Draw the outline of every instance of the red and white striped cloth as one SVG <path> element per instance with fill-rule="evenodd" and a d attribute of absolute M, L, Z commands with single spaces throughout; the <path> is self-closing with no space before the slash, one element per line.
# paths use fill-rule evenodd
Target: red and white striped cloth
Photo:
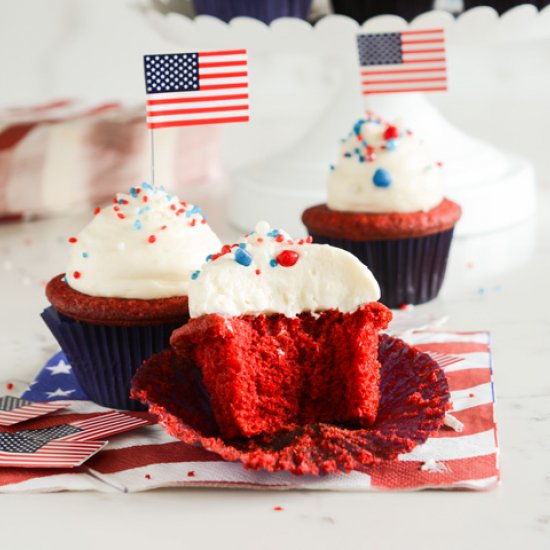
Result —
<path fill-rule="evenodd" d="M 148 179 L 151 172 L 149 142 L 144 126 L 145 116 L 143 105 L 128 107 L 114 103 L 88 104 L 81 102 L 60 101 L 32 107 L 0 110 L 0 219 L 26 216 L 55 214 L 73 209 L 97 206 L 117 193 L 126 191 L 132 186 Z M 219 129 L 214 126 L 195 126 L 183 128 L 174 128 L 163 132 L 155 138 L 155 179 L 185 200 L 186 190 L 189 186 L 214 180 L 222 174 L 219 146 Z"/>
<path fill-rule="evenodd" d="M 205 486 L 265 489 L 381 490 L 398 489 L 414 490 L 427 488 L 484 490 L 496 486 L 499 480 L 498 446 L 494 413 L 494 395 L 489 334 L 485 331 L 472 333 L 421 331 L 407 334 L 403 339 L 426 352 L 436 354 L 444 361 L 453 403 L 452 417 L 463 424 L 463 431 L 443 429 L 421 446 L 391 462 L 375 465 L 347 475 L 308 476 L 296 477 L 287 473 L 248 472 L 238 463 L 228 463 L 201 448 L 189 446 L 171 437 L 158 425 L 144 427 L 112 438 L 108 446 L 80 467 L 70 471 L 0 468 L 0 493 L 48 492 L 64 490 L 94 490 L 108 492 L 136 492 L 162 487 L 187 486 Z M 86 414 L 102 408 L 89 402 L 73 402 L 69 413 L 65 411 L 55 415 L 59 421 L 70 422 L 86 418 Z"/>

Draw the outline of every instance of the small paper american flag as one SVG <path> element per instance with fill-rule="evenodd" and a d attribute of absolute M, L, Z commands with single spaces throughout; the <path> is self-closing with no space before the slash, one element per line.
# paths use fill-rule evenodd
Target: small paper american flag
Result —
<path fill-rule="evenodd" d="M 144 63 L 147 100 L 147 127 L 151 129 L 180 126 L 240 122 L 249 121 L 248 70 L 247 51 L 243 49 L 232 50 L 151 55 L 144 56 Z"/>
<path fill-rule="evenodd" d="M 443 29 L 428 29 L 386 33 L 371 33 L 357 35 L 360 68 L 361 90 L 363 95 L 391 93 L 441 91 L 445 91 L 447 87 L 445 41 Z"/>

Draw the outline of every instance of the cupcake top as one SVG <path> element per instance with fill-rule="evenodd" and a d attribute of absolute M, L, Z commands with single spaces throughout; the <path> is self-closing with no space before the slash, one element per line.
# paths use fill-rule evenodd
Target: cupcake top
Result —
<path fill-rule="evenodd" d="M 346 312 L 355 310 L 359 305 L 380 299 L 380 290 L 377 282 L 367 267 L 351 254 L 341 249 L 326 245 L 311 244 L 311 238 L 295 241 L 281 230 L 273 229 L 265 222 L 258 222 L 256 230 L 232 245 L 224 245 L 219 253 L 209 256 L 207 263 L 193 274 L 189 290 L 189 309 L 191 318 L 214 313 L 230 316 L 247 314 L 278 313 L 293 317 L 302 312 L 318 312 L 330 309 L 336 309 Z"/>
<path fill-rule="evenodd" d="M 191 273 L 203 263 L 207 255 L 221 246 L 221 242 L 208 225 L 199 207 L 182 201 L 162 188 L 144 184 L 131 188 L 129 194 L 117 194 L 112 204 L 94 211 L 94 219 L 75 237 L 68 238 L 72 248 L 66 274 L 66 281 L 71 288 L 89 296 L 146 299 L 168 298 L 187 294 Z"/>
<path fill-rule="evenodd" d="M 409 130 L 386 122 L 369 112 L 368 118 L 359 120 L 354 126 L 348 137 L 342 140 L 339 161 L 332 169 L 328 182 L 328 193 L 327 206 L 333 210 L 372 213 L 399 213 L 427 211 L 438 205 L 443 199 L 443 176 L 440 163 L 433 159 L 423 142 Z"/>

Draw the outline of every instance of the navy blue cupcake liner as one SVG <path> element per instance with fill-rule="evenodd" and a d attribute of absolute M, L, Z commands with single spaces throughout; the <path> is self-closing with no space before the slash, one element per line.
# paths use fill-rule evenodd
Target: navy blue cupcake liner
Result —
<path fill-rule="evenodd" d="M 267 24 L 280 17 L 294 17 L 306 19 L 309 12 L 312 0 L 199 0 L 194 0 L 194 5 L 196 10 L 199 15 L 212 15 L 226 22 L 237 16 L 248 16 L 262 21 Z"/>
<path fill-rule="evenodd" d="M 360 23 L 366 22 L 364 21 L 375 16 L 389 14 L 398 15 L 409 21 L 422 13 L 429 11 L 433 9 L 433 0 L 413 0 L 405 2 L 398 0 L 331 0 L 335 13 L 349 16 Z"/>
<path fill-rule="evenodd" d="M 131 381 L 136 371 L 145 360 L 169 347 L 170 334 L 182 324 L 176 323 L 147 327 L 131 327 L 95 325 L 73 320 L 61 314 L 54 307 L 49 307 L 42 312 L 43 319 L 65 353 L 74 373 L 87 396 L 93 401 L 105 407 L 137 411 L 147 409 L 137 401 L 130 398 Z"/>
<path fill-rule="evenodd" d="M 363 241 L 354 241 L 311 234 L 315 243 L 332 245 L 346 250 L 353 254 L 371 270 L 381 288 L 381 302 L 391 308 L 397 308 L 405 304 L 420 304 L 432 300 L 438 295 L 444 279 L 454 228 L 450 230 L 422 237 L 391 240 Z"/>

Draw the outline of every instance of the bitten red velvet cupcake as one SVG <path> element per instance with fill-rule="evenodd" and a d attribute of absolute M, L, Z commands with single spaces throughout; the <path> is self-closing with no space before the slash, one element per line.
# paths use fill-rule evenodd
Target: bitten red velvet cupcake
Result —
<path fill-rule="evenodd" d="M 64 351 L 83 389 L 93 401 L 112 408 L 131 409 L 142 408 L 139 404 L 129 398 L 131 378 L 144 359 L 166 347 L 172 331 L 189 318 L 187 292 L 191 274 L 204 262 L 207 255 L 222 245 L 210 228 L 198 207 L 181 201 L 161 188 L 144 183 L 131 189 L 129 194 L 118 194 L 111 205 L 94 210 L 94 219 L 76 236 L 69 238 L 71 253 L 66 273 L 53 278 L 46 287 L 46 295 L 52 305 L 41 315 Z"/>
<path fill-rule="evenodd" d="M 421 304 L 436 297 L 443 283 L 454 227 L 461 216 L 461 209 L 456 203 L 444 197 L 442 166 L 432 158 L 425 144 L 410 130 L 386 122 L 370 113 L 367 119 L 359 120 L 342 143 L 339 161 L 332 169 L 329 177 L 327 203 L 309 208 L 303 213 L 302 219 L 314 241 L 343 248 L 356 256 L 371 269 L 381 287 L 381 301 L 389 307 L 395 308 L 405 304 Z"/>
<path fill-rule="evenodd" d="M 312 244 L 310 239 L 295 241 L 282 231 L 270 228 L 265 222 L 260 222 L 254 231 L 235 245 L 226 245 L 195 273 L 189 287 L 190 321 L 172 333 L 171 344 L 179 356 L 200 368 L 217 423 L 224 437 L 250 437 L 271 434 L 318 422 L 333 422 L 364 426 L 370 425 L 376 417 L 379 399 L 378 332 L 387 327 L 392 313 L 378 301 L 379 287 L 370 270 L 348 252 L 331 246 Z"/>

